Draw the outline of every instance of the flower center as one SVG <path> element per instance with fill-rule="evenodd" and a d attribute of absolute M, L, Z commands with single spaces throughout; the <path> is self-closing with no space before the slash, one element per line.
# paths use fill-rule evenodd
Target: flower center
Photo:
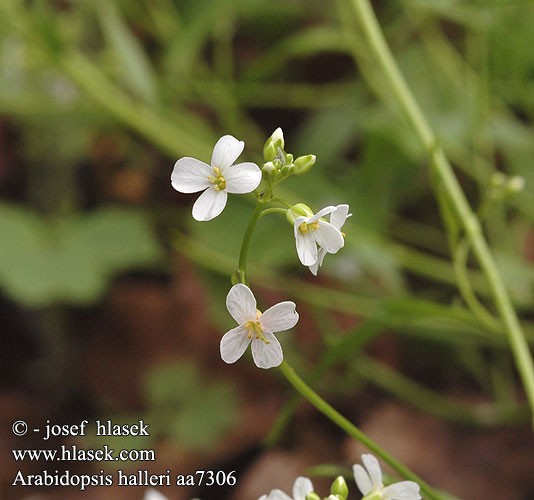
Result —
<path fill-rule="evenodd" d="M 315 230 L 319 229 L 319 225 L 317 220 L 316 222 L 310 223 L 303 222 L 299 227 L 299 231 L 303 234 L 306 234 Z"/>
<path fill-rule="evenodd" d="M 252 320 L 247 322 L 244 326 L 249 330 L 247 337 L 251 339 L 253 335 L 255 338 L 263 341 L 264 343 L 269 344 L 270 342 L 263 334 L 264 330 L 259 320 L 262 313 L 257 309 L 256 320 Z"/>
<path fill-rule="evenodd" d="M 213 167 L 213 169 L 215 176 L 208 176 L 208 181 L 215 185 L 214 186 L 215 190 L 220 191 L 220 190 L 224 190 L 226 187 L 226 181 L 224 177 L 222 175 L 219 167 Z"/>

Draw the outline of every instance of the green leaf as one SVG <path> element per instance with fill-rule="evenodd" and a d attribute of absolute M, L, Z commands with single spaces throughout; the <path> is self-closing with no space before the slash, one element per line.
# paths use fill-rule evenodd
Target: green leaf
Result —
<path fill-rule="evenodd" d="M 0 239 L 0 284 L 12 298 L 26 305 L 35 307 L 44 306 L 60 301 L 74 303 L 89 303 L 98 299 L 103 293 L 112 274 L 129 268 L 154 264 L 160 256 L 160 251 L 147 222 L 141 213 L 115 208 L 101 209 L 91 214 L 75 214 L 55 220 L 49 220 L 26 208 L 0 204 L 0 232 L 7 237 Z"/>
<path fill-rule="evenodd" d="M 185 447 L 196 449 L 201 449 L 212 447 L 236 421 L 238 413 L 238 404 L 234 391 L 230 385 L 221 381 L 209 381 L 200 376 L 194 364 L 185 362 L 157 366 L 148 376 L 145 382 L 145 395 L 151 415 L 150 419 L 154 426 L 156 431 L 175 440 Z"/>

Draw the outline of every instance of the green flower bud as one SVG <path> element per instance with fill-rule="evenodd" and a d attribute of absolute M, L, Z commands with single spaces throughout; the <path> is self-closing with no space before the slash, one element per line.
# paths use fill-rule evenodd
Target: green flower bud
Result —
<path fill-rule="evenodd" d="M 519 176 L 514 176 L 510 178 L 509 178 L 506 186 L 506 190 L 508 194 L 515 194 L 520 192 L 524 190 L 525 186 L 525 180 L 523 177 Z"/>
<path fill-rule="evenodd" d="M 348 488 L 347 484 L 345 480 L 342 476 L 338 476 L 334 481 L 331 486 L 331 494 L 338 496 L 342 500 L 346 500 L 348 495 Z"/>
<path fill-rule="evenodd" d="M 312 154 L 307 155 L 299 157 L 294 161 L 295 169 L 294 173 L 297 175 L 303 174 L 309 171 L 314 165 L 316 160 L 316 156 Z"/>
<path fill-rule="evenodd" d="M 490 186 L 494 187 L 498 187 L 503 186 L 504 182 L 505 184 L 506 176 L 501 172 L 495 172 L 491 177 L 490 182 Z"/>
<path fill-rule="evenodd" d="M 288 209 L 286 213 L 286 217 L 288 221 L 291 225 L 294 225 L 296 218 L 300 216 L 311 217 L 314 215 L 313 211 L 308 206 L 303 203 L 298 204 L 294 205 L 289 209 Z"/>
<path fill-rule="evenodd" d="M 307 494 L 305 498 L 307 500 L 321 500 L 320 496 L 314 492 L 311 492 Z"/>
<path fill-rule="evenodd" d="M 290 163 L 292 164 L 288 164 L 284 165 L 280 168 L 280 173 L 284 178 L 289 176 L 294 173 L 294 168 L 295 170 L 294 164 Z"/>
<path fill-rule="evenodd" d="M 279 126 L 273 133 L 266 141 L 263 150 L 263 154 L 265 162 L 273 161 L 279 153 L 279 149 L 283 151 L 285 144 L 282 130 Z"/>
<path fill-rule="evenodd" d="M 278 171 L 275 165 L 272 161 L 265 163 L 262 168 L 262 172 L 263 180 L 268 184 L 274 184 L 278 175 Z"/>

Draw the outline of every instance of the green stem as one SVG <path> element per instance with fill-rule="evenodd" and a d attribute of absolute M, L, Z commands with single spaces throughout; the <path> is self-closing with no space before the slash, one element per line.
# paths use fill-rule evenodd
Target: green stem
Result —
<path fill-rule="evenodd" d="M 238 267 L 239 281 L 247 286 L 248 284 L 246 276 L 246 271 L 249 248 L 250 247 L 252 235 L 257 224 L 262 214 L 262 210 L 264 203 L 259 199 L 250 220 L 245 232 L 241 246 Z"/>
<path fill-rule="evenodd" d="M 274 208 L 265 209 L 261 212 L 260 217 L 260 218 L 270 213 L 279 213 L 286 214 L 287 210 L 287 209 L 276 207 L 272 207 Z"/>
<path fill-rule="evenodd" d="M 295 372 L 285 360 L 280 366 L 281 372 L 299 393 L 303 396 L 318 410 L 326 416 L 349 435 L 356 439 L 364 445 L 378 457 L 385 462 L 400 475 L 405 478 L 417 482 L 428 498 L 435 500 L 444 500 L 446 496 L 443 496 L 426 483 L 418 476 L 409 469 L 395 459 L 373 441 L 358 428 L 325 401 L 306 384 Z"/>
<path fill-rule="evenodd" d="M 458 244 L 454 250 L 453 260 L 454 268 L 459 290 L 466 303 L 473 313 L 493 332 L 500 331 L 502 328 L 498 320 L 481 304 L 473 290 L 467 275 L 467 259 L 469 251 L 469 241 L 464 238 Z"/>
<path fill-rule="evenodd" d="M 508 339 L 533 415 L 534 426 L 534 368 L 532 358 L 518 319 L 481 229 L 480 222 L 471 209 L 449 162 L 433 131 L 427 122 L 405 81 L 386 42 L 371 6 L 368 0 L 346 0 L 352 5 L 352 10 L 373 57 L 382 70 L 384 82 L 400 107 L 404 117 L 412 127 L 420 142 L 429 155 L 434 169 L 451 204 L 455 211 L 472 246 L 475 255 L 487 279 L 495 304 L 504 324 Z"/>

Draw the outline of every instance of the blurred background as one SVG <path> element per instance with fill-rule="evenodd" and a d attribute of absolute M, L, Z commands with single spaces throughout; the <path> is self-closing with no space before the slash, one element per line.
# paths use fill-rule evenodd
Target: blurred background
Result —
<path fill-rule="evenodd" d="M 145 487 L 27 488 L 10 486 L 18 470 L 31 475 L 45 470 L 89 474 L 146 469 L 153 473 L 193 474 L 197 469 L 236 471 L 236 487 L 160 488 L 169 499 L 254 499 L 278 486 L 289 493 L 296 475 L 311 475 L 319 493 L 326 494 L 330 476 L 349 470 L 365 450 L 297 397 L 277 370 L 258 370 L 247 356 L 227 367 L 219 357 L 219 337 L 235 324 L 223 305 L 254 199 L 233 195 L 220 218 L 199 224 L 190 217 L 194 195 L 177 194 L 169 185 L 173 163 L 183 155 L 209 161 L 215 140 L 228 133 L 246 142 L 243 160 L 261 163 L 262 144 L 278 125 L 284 129 L 288 153 L 318 155 L 311 173 L 287 180 L 277 193 L 291 202 L 304 202 L 316 210 L 330 204 L 349 203 L 353 217 L 345 224 L 346 248 L 327 259 L 316 279 L 298 262 L 291 226 L 278 213 L 262 219 L 254 236 L 249 261 L 250 280 L 262 310 L 281 300 L 295 300 L 301 318 L 295 330 L 279 335 L 287 360 L 331 403 L 392 454 L 434 486 L 467 499 L 534 500 L 533 443 L 523 394 L 501 326 L 490 328 L 467 308 L 456 284 L 465 275 L 481 303 L 493 312 L 487 284 L 474 262 L 453 266 L 425 154 L 402 119 L 351 17 L 350 2 L 309 0 L 60 0 L 26 1 L 4 0 L 0 6 L 0 329 L 2 336 L 0 383 L 0 496 L 7 499 L 142 499 Z M 530 342 L 534 343 L 534 168 L 534 35 L 532 2 L 509 1 L 403 0 L 373 3 L 395 57 L 452 162 L 472 206 L 483 214 L 485 232 Z M 42 448 L 44 444 L 32 431 L 23 438 L 11 434 L 11 423 L 22 418 L 32 426 L 102 420 L 150 423 L 150 438 L 57 437 L 44 445 L 154 449 L 158 461 L 119 464 L 15 462 L 11 448 Z M 526 189 L 511 196 L 508 176 L 523 176 Z"/>

